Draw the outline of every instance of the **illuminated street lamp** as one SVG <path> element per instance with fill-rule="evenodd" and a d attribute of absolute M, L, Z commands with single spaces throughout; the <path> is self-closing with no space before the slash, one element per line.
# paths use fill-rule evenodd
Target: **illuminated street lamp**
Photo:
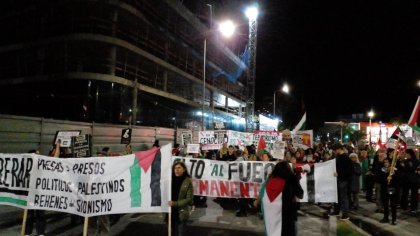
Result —
<path fill-rule="evenodd" d="M 286 94 L 289 94 L 290 89 L 288 85 L 286 84 L 288 83 L 285 83 L 282 88 L 281 90 L 275 90 L 273 96 L 273 118 L 275 117 L 275 113 L 276 101 L 276 93 L 279 91 L 281 91 Z"/>
<path fill-rule="evenodd" d="M 371 145 L 371 132 L 372 134 L 371 129 L 372 131 L 371 125 L 371 121 L 374 116 L 375 115 L 373 111 L 372 110 L 368 112 L 369 122 L 369 145 Z"/>
<path fill-rule="evenodd" d="M 205 110 L 205 97 L 206 77 L 206 63 L 207 43 L 207 37 L 204 38 L 203 61 L 203 85 L 202 106 L 202 115 L 201 113 L 202 119 L 202 130 L 206 129 L 205 128 L 204 117 Z M 225 20 L 227 21 L 224 21 L 219 24 L 219 28 L 218 30 L 222 35 L 223 36 L 227 38 L 231 37 L 234 33 L 236 28 L 235 24 L 231 21 L 229 20 Z"/>

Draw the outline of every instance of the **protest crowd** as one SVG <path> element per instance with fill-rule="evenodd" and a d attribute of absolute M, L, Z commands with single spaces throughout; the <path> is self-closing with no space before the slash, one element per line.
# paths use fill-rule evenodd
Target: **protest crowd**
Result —
<path fill-rule="evenodd" d="M 300 184 L 301 177 L 314 170 L 314 165 L 334 160 L 336 170 L 334 174 L 337 180 L 338 201 L 328 203 L 323 205 L 331 217 L 338 216 L 342 220 L 348 220 L 350 211 L 358 212 L 359 206 L 359 197 L 364 197 L 367 201 L 374 202 L 377 207 L 376 212 L 384 214 L 381 223 L 398 224 L 397 211 L 403 212 L 413 217 L 417 217 L 418 203 L 418 193 L 420 178 L 420 163 L 418 150 L 408 149 L 402 145 L 390 149 L 381 144 L 375 149 L 369 145 L 360 145 L 336 143 L 326 143 L 320 142 L 306 149 L 294 146 L 292 140 L 292 133 L 288 130 L 284 130 L 281 137 L 285 145 L 282 158 L 275 157 L 267 147 L 263 137 L 259 139 L 258 145 L 229 145 L 226 141 L 222 144 L 220 149 L 205 149 L 202 144 L 198 144 L 198 150 L 189 153 L 186 145 L 175 144 L 171 151 L 172 158 L 187 158 L 225 162 L 273 162 L 271 173 L 265 176 L 257 195 L 245 198 L 239 197 L 223 197 L 209 198 L 205 195 L 199 194 L 193 195 L 193 175 L 181 159 L 173 162 L 172 171 L 172 198 L 168 203 L 175 215 L 172 220 L 172 235 L 185 235 L 185 229 L 189 214 L 197 208 L 206 208 L 209 199 L 221 205 L 232 205 L 237 209 L 236 217 L 246 217 L 252 214 L 257 214 L 266 224 L 267 235 L 297 235 L 296 222 L 298 218 L 298 212 L 304 192 Z M 88 235 L 108 235 L 112 225 L 120 220 L 121 214 L 105 214 L 89 218 Z M 35 227 L 38 235 L 44 235 L 47 226 L 43 210 L 29 210 L 25 234 L 30 235 Z M 108 147 L 104 147 L 95 156 L 107 158 L 112 157 L 117 157 L 134 153 L 130 144 L 125 144 L 123 152 L 114 152 Z M 72 156 L 70 149 L 61 147 L 59 142 L 54 145 L 49 154 L 50 158 L 68 158 Z M 72 215 L 71 220 L 72 224 L 80 224 L 84 220 L 80 216 Z M 152 148 L 160 148 L 159 141 L 156 140 Z M 304 204 L 320 204 L 311 199 Z M 29 153 L 38 153 L 35 149 Z"/>

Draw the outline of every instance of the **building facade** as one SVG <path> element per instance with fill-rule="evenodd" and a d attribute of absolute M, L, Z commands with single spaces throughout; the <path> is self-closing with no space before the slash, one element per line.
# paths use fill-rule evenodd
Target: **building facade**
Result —
<path fill-rule="evenodd" d="M 171 0 L 150 1 L 146 0 L 128 0 L 106 1 L 79 0 L 73 1 L 56 0 L 58 1 L 10 1 L 2 3 L 0 25 L 3 30 L 0 42 L 0 114 L 31 116 L 76 121 L 167 127 L 194 128 L 201 127 L 203 120 L 205 128 L 210 129 L 214 122 L 224 121 L 228 129 L 245 130 L 246 82 L 248 69 L 246 63 L 226 47 L 213 28 L 201 21 L 179 1 Z M 203 79 L 204 41 L 207 42 L 206 52 L 205 79 Z"/>

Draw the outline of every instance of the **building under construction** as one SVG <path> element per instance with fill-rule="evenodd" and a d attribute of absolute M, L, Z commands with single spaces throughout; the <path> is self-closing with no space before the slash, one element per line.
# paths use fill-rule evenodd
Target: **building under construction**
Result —
<path fill-rule="evenodd" d="M 0 39 L 0 113 L 5 114 L 31 116 L 78 121 L 149 126 L 196 128 L 202 126 L 202 120 L 207 129 L 212 128 L 214 122 L 224 121 L 227 129 L 244 130 L 248 95 L 247 85 L 248 71 L 245 54 L 236 54 L 224 45 L 211 26 L 201 19 L 178 0 L 132 0 L 100 1 L 84 0 L 70 1 L 58 0 L 54 1 L 12 1 L 2 2 L 0 21 L 2 32 Z M 208 46 L 204 49 L 205 38 Z"/>

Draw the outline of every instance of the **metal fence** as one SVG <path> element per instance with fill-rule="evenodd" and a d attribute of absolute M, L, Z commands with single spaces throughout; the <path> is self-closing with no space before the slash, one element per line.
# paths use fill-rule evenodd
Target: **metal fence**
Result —
<path fill-rule="evenodd" d="M 129 127 L 123 125 L 76 122 L 41 118 L 5 115 L 0 115 L 0 153 L 25 153 L 32 149 L 38 149 L 42 155 L 46 155 L 52 147 L 53 142 L 57 131 L 70 130 L 80 130 L 82 134 L 88 134 L 92 135 L 92 150 L 93 156 L 105 146 L 110 147 L 113 152 L 123 152 L 124 148 L 124 144 L 120 144 L 122 130 Z M 156 127 L 132 126 L 132 131 L 131 144 L 134 151 L 146 150 L 152 146 L 155 140 L 159 140 L 159 145 L 164 145 L 168 143 L 173 143 L 175 138 L 175 129 Z"/>

